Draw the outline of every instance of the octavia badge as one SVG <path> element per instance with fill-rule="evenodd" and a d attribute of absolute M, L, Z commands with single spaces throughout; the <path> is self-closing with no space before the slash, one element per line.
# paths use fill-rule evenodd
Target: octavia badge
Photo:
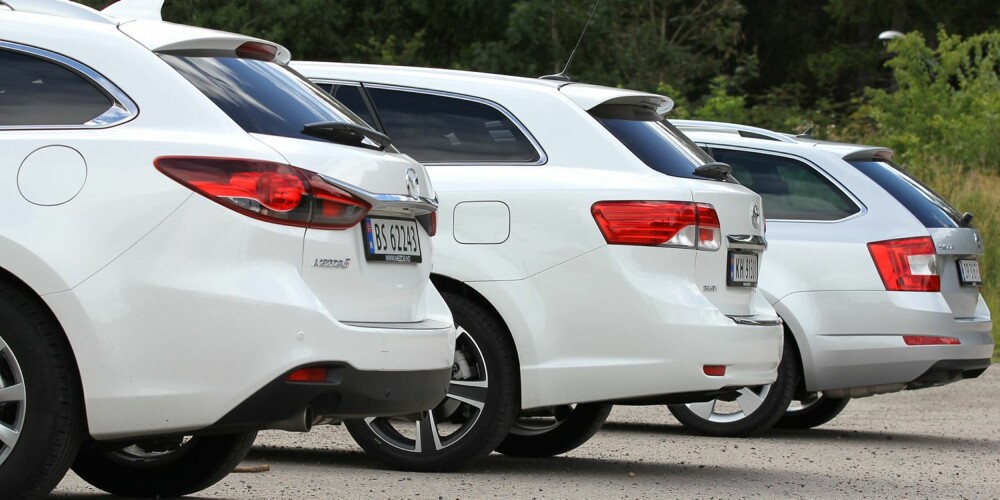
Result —
<path fill-rule="evenodd" d="M 755 204 L 752 209 L 751 218 L 752 225 L 754 229 L 758 229 L 760 227 L 761 219 L 761 215 L 759 207 Z"/>
<path fill-rule="evenodd" d="M 414 168 L 408 167 L 406 171 L 405 180 L 406 184 L 407 194 L 411 197 L 417 197 L 419 194 L 419 179 L 416 172 Z"/>

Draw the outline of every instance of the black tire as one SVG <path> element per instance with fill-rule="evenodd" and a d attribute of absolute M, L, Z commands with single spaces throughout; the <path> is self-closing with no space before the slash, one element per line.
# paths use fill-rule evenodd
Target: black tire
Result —
<path fill-rule="evenodd" d="M 519 408 L 518 371 L 515 349 L 505 327 L 487 310 L 475 302 L 461 296 L 445 293 L 444 297 L 453 314 L 459 333 L 456 343 L 456 360 L 447 397 L 433 410 L 420 413 L 418 418 L 378 418 L 346 421 L 345 425 L 357 443 L 368 453 L 391 467 L 399 470 L 433 472 L 453 471 L 489 454 L 506 436 Z M 477 404 L 460 401 L 454 397 L 459 396 Z M 442 435 L 441 430 L 445 427 L 453 432 Z"/>
<path fill-rule="evenodd" d="M 574 407 L 566 406 L 553 409 L 551 417 L 540 419 L 536 417 L 522 417 L 515 422 L 506 438 L 501 443 L 495 450 L 508 456 L 525 457 L 549 457 L 568 452 L 585 443 L 599 431 L 611 412 L 613 405 L 607 404 L 594 403 L 590 404 L 578 404 Z"/>
<path fill-rule="evenodd" d="M 254 441 L 257 432 L 236 434 L 196 436 L 181 442 L 181 438 L 146 439 L 112 449 L 93 441 L 82 447 L 72 469 L 84 480 L 95 487 L 114 495 L 133 497 L 176 497 L 200 491 L 213 485 L 230 473 L 246 455 Z"/>
<path fill-rule="evenodd" d="M 21 499 L 44 497 L 61 481 L 77 452 L 84 433 L 82 395 L 72 351 L 56 320 L 32 293 L 8 283 L 0 283 L 0 391 L 0 425 L 6 437 L 0 436 L 0 497 Z M 11 430 L 19 430 L 15 440 Z"/>
<path fill-rule="evenodd" d="M 790 409 L 775 423 L 774 427 L 784 429 L 808 429 L 820 426 L 830 421 L 840 414 L 850 401 L 850 398 L 837 399 L 827 398 L 820 396 L 818 400 L 800 409 Z"/>
<path fill-rule="evenodd" d="M 688 405 L 669 405 L 669 410 L 682 424 L 704 435 L 720 437 L 745 437 L 771 428 L 785 412 L 792 400 L 799 378 L 799 365 L 797 348 L 789 335 L 785 337 L 782 359 L 779 364 L 777 380 L 769 386 L 741 389 L 739 397 L 747 397 L 750 402 L 763 399 L 759 406 L 748 415 L 744 414 L 742 410 L 725 414 L 713 413 L 710 418 L 718 420 L 713 421 L 698 414 L 692 408 L 710 409 L 699 403 Z"/>

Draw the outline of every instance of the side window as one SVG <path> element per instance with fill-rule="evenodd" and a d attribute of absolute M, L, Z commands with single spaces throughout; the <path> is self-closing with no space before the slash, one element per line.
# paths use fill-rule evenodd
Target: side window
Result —
<path fill-rule="evenodd" d="M 376 88 L 369 88 L 369 92 L 386 133 L 399 150 L 422 162 L 437 163 L 515 162 L 522 163 L 534 163 L 540 161 L 540 153 L 514 122 L 503 113 L 489 105 L 467 99 L 407 91 Z"/>
<path fill-rule="evenodd" d="M 742 184 L 761 195 L 763 202 L 764 213 L 767 219 L 812 220 L 838 220 L 859 212 L 860 208 L 842 191 L 814 168 L 801 161 L 774 155 L 746 152 L 713 147 L 711 151 L 716 160 L 733 166 L 733 176 Z"/>
<path fill-rule="evenodd" d="M 336 85 L 329 91 L 334 98 L 357 115 L 371 127 L 377 129 L 374 120 L 362 94 L 360 86 L 348 85 Z"/>
<path fill-rule="evenodd" d="M 77 126 L 85 124 L 102 115 L 112 107 L 112 100 L 86 79 L 66 67 L 29 55 L 0 49 L 0 126 Z"/>

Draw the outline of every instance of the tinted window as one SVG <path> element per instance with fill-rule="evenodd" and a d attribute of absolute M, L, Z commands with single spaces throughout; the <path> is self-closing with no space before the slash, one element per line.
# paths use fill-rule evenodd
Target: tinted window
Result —
<path fill-rule="evenodd" d="M 962 215 L 942 197 L 921 182 L 890 162 L 882 161 L 855 161 L 851 164 L 877 183 L 912 213 L 925 227 L 934 228 L 958 227 Z"/>
<path fill-rule="evenodd" d="M 617 105 L 602 105 L 591 110 L 590 114 L 608 130 L 638 158 L 651 168 L 665 174 L 678 177 L 704 179 L 693 174 L 695 167 L 714 161 L 675 127 L 653 111 L 639 106 Z"/>
<path fill-rule="evenodd" d="M 328 95 L 288 68 L 272 62 L 230 57 L 187 57 L 163 55 L 161 57 L 193 84 L 247 132 L 321 141 L 324 140 L 301 132 L 305 124 L 319 122 L 354 122 L 343 107 Z"/>
<path fill-rule="evenodd" d="M 82 125 L 103 114 L 112 106 L 112 101 L 100 90 L 90 82 L 68 68 L 28 55 L 0 50 L 0 126 L 65 125 Z"/>
<path fill-rule="evenodd" d="M 376 128 L 370 111 L 361 92 L 361 88 L 357 86 L 347 85 L 338 85 L 333 88 L 331 92 L 334 98 L 353 112 L 371 127 Z"/>
<path fill-rule="evenodd" d="M 539 161 L 540 155 L 530 141 L 506 115 L 489 105 L 464 99 L 414 92 L 373 88 L 369 88 L 369 93 L 387 135 L 391 137 L 397 148 L 421 162 L 445 162 L 464 163 L 487 162 L 522 162 L 533 163 Z"/>
<path fill-rule="evenodd" d="M 761 195 L 766 219 L 813 220 L 838 220 L 859 212 L 860 208 L 842 191 L 814 168 L 800 161 L 779 156 L 731 150 L 713 147 L 711 151 L 716 160 L 730 164 L 733 169 L 732 175 L 742 184 Z"/>

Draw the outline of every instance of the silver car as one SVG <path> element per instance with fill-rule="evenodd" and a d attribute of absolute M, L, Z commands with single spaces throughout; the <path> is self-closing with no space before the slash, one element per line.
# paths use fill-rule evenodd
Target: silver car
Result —
<path fill-rule="evenodd" d="M 811 428 L 830 421 L 843 410 L 851 398 L 936 386 L 979 376 L 989 365 L 993 349 L 992 324 L 989 310 L 978 290 L 981 280 L 978 259 L 984 253 L 981 235 L 972 225 L 972 214 L 959 212 L 935 192 L 891 162 L 891 149 L 820 141 L 734 124 L 673 120 L 674 124 L 718 161 L 731 165 L 733 177 L 762 196 L 769 250 L 760 270 L 760 288 L 787 325 L 784 356 L 777 381 L 772 385 L 746 388 L 711 401 L 669 407 L 676 418 L 686 425 L 708 435 L 743 436 L 773 426 L 785 428 Z"/>

